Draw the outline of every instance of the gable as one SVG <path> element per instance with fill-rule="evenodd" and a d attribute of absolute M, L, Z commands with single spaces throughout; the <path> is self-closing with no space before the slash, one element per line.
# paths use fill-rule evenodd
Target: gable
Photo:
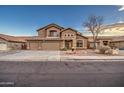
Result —
<path fill-rule="evenodd" d="M 44 29 L 47 30 L 53 30 L 60 31 L 62 30 L 54 26 L 51 26 L 51 27 Z"/>
<path fill-rule="evenodd" d="M 43 30 L 44 29 L 48 29 L 52 27 L 53 27 L 57 28 L 61 30 L 64 29 L 64 28 L 56 24 L 50 24 L 48 25 L 38 29 L 37 31 Z"/>
<path fill-rule="evenodd" d="M 75 34 L 75 36 L 77 32 L 73 30 L 70 28 L 66 29 L 64 29 L 64 30 L 60 32 L 62 33 L 68 33 Z"/>
<path fill-rule="evenodd" d="M 51 30 L 58 32 L 59 35 L 61 30 L 61 29 L 58 28 L 54 26 L 50 26 L 52 27 L 49 27 L 45 29 L 43 29 L 38 31 L 38 36 L 45 38 L 45 37 L 49 36 Z"/>

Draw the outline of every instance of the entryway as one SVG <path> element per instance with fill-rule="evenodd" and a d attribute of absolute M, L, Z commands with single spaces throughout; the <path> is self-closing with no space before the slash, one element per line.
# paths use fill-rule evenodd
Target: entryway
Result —
<path fill-rule="evenodd" d="M 65 46 L 67 49 L 71 49 L 72 47 L 72 40 L 66 40 L 65 42 Z"/>

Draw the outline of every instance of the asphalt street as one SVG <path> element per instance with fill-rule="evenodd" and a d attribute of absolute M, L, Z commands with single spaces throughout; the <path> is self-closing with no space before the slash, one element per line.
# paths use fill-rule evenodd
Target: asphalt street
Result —
<path fill-rule="evenodd" d="M 123 87 L 124 85 L 124 62 L 87 62 L 83 61 L 85 62 L 0 62 L 0 86 L 3 87 Z"/>

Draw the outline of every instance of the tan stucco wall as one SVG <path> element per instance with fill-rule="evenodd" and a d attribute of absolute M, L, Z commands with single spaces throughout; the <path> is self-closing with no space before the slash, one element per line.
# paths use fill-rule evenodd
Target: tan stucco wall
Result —
<path fill-rule="evenodd" d="M 7 41 L 1 38 L 0 37 L 0 42 L 5 42 L 7 46 L 7 50 L 20 50 L 21 49 L 21 45 L 25 43 L 23 43 L 17 42 Z"/>
<path fill-rule="evenodd" d="M 79 35 L 77 35 L 76 39 L 78 40 L 82 40 L 83 42 L 83 47 L 77 47 L 77 49 L 87 49 L 88 39 Z"/>
<path fill-rule="evenodd" d="M 49 37 L 49 33 L 50 35 L 49 31 L 52 30 L 56 30 L 58 33 L 60 37 L 60 31 L 62 31 L 58 28 L 54 27 L 48 27 L 50 28 L 40 30 L 39 32 L 38 30 L 38 36 L 45 38 L 43 37 Z"/>
<path fill-rule="evenodd" d="M 0 39 L 0 50 L 8 50 L 8 45 L 7 47 L 8 42 L 5 40 L 1 38 Z"/>
<path fill-rule="evenodd" d="M 70 46 L 76 49 L 77 47 L 77 40 L 82 40 L 83 42 L 83 48 L 82 46 L 83 50 L 85 48 L 86 50 L 87 46 L 87 39 L 84 37 L 77 35 L 77 32 L 74 30 L 70 28 L 66 29 L 63 31 L 60 29 L 54 26 L 52 26 L 50 27 L 44 28 L 38 31 L 38 36 L 42 38 L 52 38 L 50 37 L 49 37 L 51 29 L 52 30 L 54 30 L 58 32 L 58 38 L 60 38 L 63 40 L 59 41 L 56 42 L 60 42 L 60 49 L 65 48 L 65 40 L 72 40 L 72 45 Z M 39 48 L 37 49 L 42 49 L 41 46 L 42 48 L 42 43 L 40 43 L 36 40 L 34 41 L 29 41 L 27 42 L 28 48 L 29 50 L 30 48 L 30 43 L 34 42 L 39 44 L 36 45 L 38 46 L 34 46 Z M 52 42 L 51 40 L 50 42 Z M 47 47 L 47 44 L 46 45 Z"/>
<path fill-rule="evenodd" d="M 124 41 L 119 41 L 118 42 L 114 42 L 110 43 L 113 44 L 118 48 L 124 48 Z"/>
<path fill-rule="evenodd" d="M 23 44 L 25 43 L 15 42 L 8 42 L 7 45 L 8 45 L 8 49 L 11 50 L 20 50 L 22 48 L 22 44 Z"/>
<path fill-rule="evenodd" d="M 67 29 L 67 30 L 62 32 L 61 35 L 62 39 L 76 39 L 76 32 L 69 29 Z M 74 36 L 71 36 L 72 34 Z M 68 36 L 69 34 L 70 36 Z M 65 37 L 65 35 L 66 35 L 66 36 Z"/>
<path fill-rule="evenodd" d="M 38 36 L 42 37 L 42 38 L 46 37 L 47 32 L 45 31 L 47 30 L 43 29 L 38 31 Z"/>
<path fill-rule="evenodd" d="M 55 27 L 51 27 L 46 30 L 47 33 L 47 37 L 49 37 L 51 29 L 52 30 L 56 30 L 58 34 L 58 37 L 60 37 L 60 32 L 61 30 Z"/>
<path fill-rule="evenodd" d="M 72 47 L 75 48 L 76 48 L 76 32 L 71 30 L 72 29 L 68 29 L 64 31 L 61 33 L 61 38 L 65 40 L 72 40 Z M 65 35 L 66 35 L 66 36 L 65 37 Z M 68 37 L 68 35 L 69 35 L 69 36 Z"/>

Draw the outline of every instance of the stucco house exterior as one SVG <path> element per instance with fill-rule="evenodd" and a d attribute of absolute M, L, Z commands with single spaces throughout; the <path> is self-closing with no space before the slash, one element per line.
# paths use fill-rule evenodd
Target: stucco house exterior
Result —
<path fill-rule="evenodd" d="M 27 38 L 31 38 L 29 37 L 17 37 L 8 35 L 0 34 L 0 50 L 11 50 L 15 49 L 13 50 L 17 49 L 18 50 L 23 49 L 22 46 L 25 46 L 27 41 L 26 40 Z"/>
<path fill-rule="evenodd" d="M 86 49 L 92 49 L 94 47 L 93 42 L 92 36 L 83 36 L 81 33 L 74 29 L 70 28 L 65 28 L 60 26 L 56 24 L 50 24 L 48 25 L 38 29 L 37 31 L 38 35 L 36 36 L 12 36 L 8 35 L 0 34 L 0 50 L 11 50 L 15 49 L 19 50 L 19 49 L 36 50 L 61 50 L 66 48 L 67 49 Z M 124 35 L 120 36 L 99 36 L 97 42 L 97 46 L 103 45 L 105 44 L 110 45 L 114 45 L 118 48 L 120 49 L 124 49 Z M 118 33 L 118 31 L 123 32 L 124 30 L 124 23 L 118 23 L 120 24 L 115 24 L 106 26 L 105 31 L 103 32 L 109 31 L 109 32 L 113 31 Z"/>
<path fill-rule="evenodd" d="M 124 23 L 114 23 L 116 24 L 106 25 L 103 30 L 104 34 L 105 35 L 102 35 L 98 36 L 97 42 L 97 46 L 103 45 L 106 44 L 112 46 L 113 45 L 120 49 L 124 49 Z M 93 48 L 94 44 L 93 46 L 93 41 L 92 36 L 87 36 L 88 38 L 88 48 Z"/>
<path fill-rule="evenodd" d="M 97 42 L 96 41 L 97 45 L 97 46 L 106 45 L 113 46 L 113 45 L 118 48 L 120 49 L 124 49 L 124 36 L 99 36 Z M 88 36 L 88 48 L 91 49 L 95 46 L 94 45 L 93 40 L 91 36 Z"/>
<path fill-rule="evenodd" d="M 88 38 L 82 35 L 81 33 L 74 29 L 70 28 L 65 28 L 60 26 L 56 24 L 50 24 L 48 25 L 43 27 L 37 30 L 38 36 L 24 36 L 26 37 L 22 36 L 21 37 L 17 36 L 13 36 L 5 35 L 1 34 L 0 37 L 0 50 L 6 50 L 17 49 L 21 49 L 25 48 L 23 49 L 34 50 L 60 50 L 65 48 L 68 49 L 73 49 L 71 48 L 78 49 L 87 49 L 87 46 Z"/>
<path fill-rule="evenodd" d="M 65 28 L 60 26 L 56 24 L 50 24 L 37 30 L 38 34 L 38 36 L 33 37 L 29 39 L 27 39 L 27 49 L 36 50 L 60 50 L 64 48 L 70 49 L 74 48 L 75 49 L 87 49 L 87 43 L 88 38 L 84 36 L 79 32 L 74 29 L 70 28 Z"/>

